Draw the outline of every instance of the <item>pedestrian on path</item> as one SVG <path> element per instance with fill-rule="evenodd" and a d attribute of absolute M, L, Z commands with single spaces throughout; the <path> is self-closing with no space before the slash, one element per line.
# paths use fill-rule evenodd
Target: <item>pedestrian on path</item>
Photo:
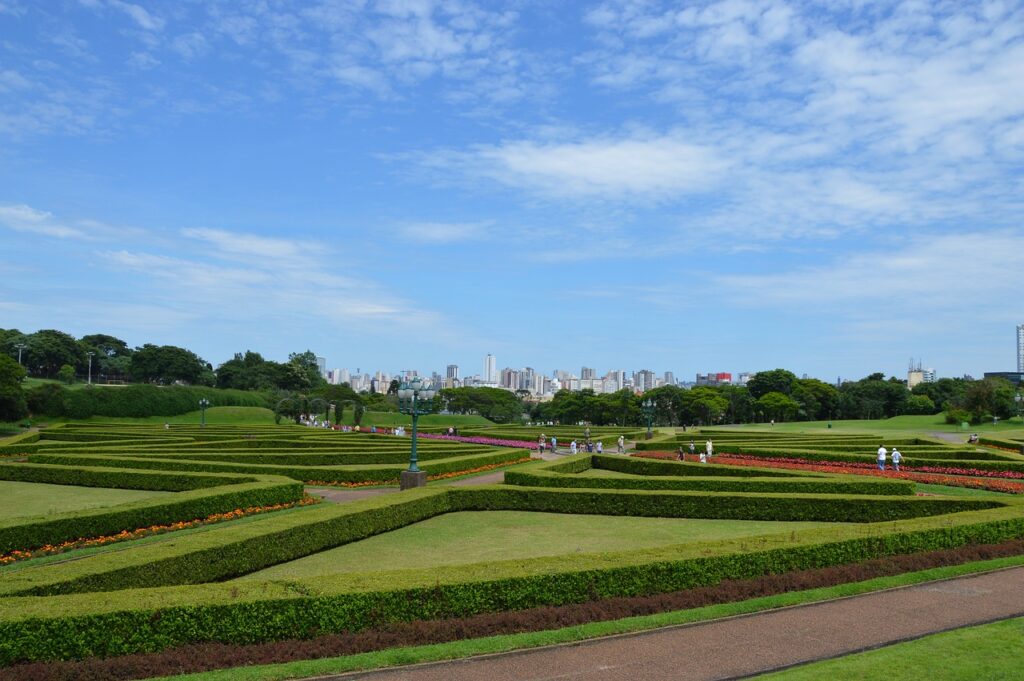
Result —
<path fill-rule="evenodd" d="M 708 462 L 707 459 L 707 450 L 701 450 L 700 453 L 699 457 L 700 463 L 705 464 Z"/>
<path fill-rule="evenodd" d="M 679 461 L 685 461 L 685 453 L 684 446 L 680 445 L 677 452 L 677 457 Z"/>
<path fill-rule="evenodd" d="M 574 438 L 571 442 L 570 447 L 570 451 L 572 455 L 576 455 L 578 451 L 578 447 L 577 442 Z"/>
<path fill-rule="evenodd" d="M 624 454 L 624 435 L 619 435 L 617 442 L 617 450 L 619 454 Z"/>
<path fill-rule="evenodd" d="M 881 471 L 885 471 L 885 467 L 886 457 L 888 452 L 884 445 L 880 445 L 877 451 L 877 461 L 878 467 Z"/>
<path fill-rule="evenodd" d="M 895 471 L 899 473 L 902 456 L 898 449 L 894 445 L 891 455 L 892 464 Z"/>
<path fill-rule="evenodd" d="M 603 454 L 603 442 L 599 439 L 596 444 L 596 452 L 599 454 Z"/>
<path fill-rule="evenodd" d="M 538 446 L 540 454 L 543 455 L 545 450 L 546 444 L 546 436 L 542 433 L 539 438 L 538 442 Z"/>
<path fill-rule="evenodd" d="M 705 449 L 707 457 L 709 458 L 713 456 L 713 445 L 712 441 L 708 438 L 705 445 Z"/>
<path fill-rule="evenodd" d="M 694 458 L 696 453 L 695 444 L 692 438 L 691 439 L 689 445 L 689 454 Z"/>
<path fill-rule="evenodd" d="M 557 438 L 556 436 L 552 436 L 551 441 L 551 451 L 553 454 L 557 454 Z"/>

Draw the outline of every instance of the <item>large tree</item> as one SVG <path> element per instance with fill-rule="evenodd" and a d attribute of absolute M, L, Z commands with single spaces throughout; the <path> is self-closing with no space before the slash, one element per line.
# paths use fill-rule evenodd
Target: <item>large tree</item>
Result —
<path fill-rule="evenodd" d="M 82 366 L 86 359 L 85 352 L 73 336 L 57 330 L 41 330 L 27 336 L 25 341 L 26 345 L 23 356 L 23 363 L 32 375 L 54 378 L 63 365 Z"/>
<path fill-rule="evenodd" d="M 0 421 L 14 421 L 25 417 L 28 413 L 25 397 L 20 384 L 26 375 L 24 368 L 14 359 L 5 355 L 0 355 Z"/>
<path fill-rule="evenodd" d="M 747 387 L 753 398 L 757 399 L 770 392 L 777 392 L 787 395 L 791 395 L 793 387 L 797 379 L 795 374 L 787 370 L 779 368 L 772 370 L 758 372 L 747 382 Z"/>
<path fill-rule="evenodd" d="M 208 365 L 194 353 L 186 349 L 174 346 L 159 346 L 147 344 L 133 352 L 129 371 L 135 381 L 168 384 L 179 382 L 189 384 L 199 384 L 214 379 Z"/>

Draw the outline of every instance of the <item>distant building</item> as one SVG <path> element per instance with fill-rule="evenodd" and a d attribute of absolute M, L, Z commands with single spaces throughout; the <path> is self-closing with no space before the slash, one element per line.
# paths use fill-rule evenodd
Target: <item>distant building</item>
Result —
<path fill-rule="evenodd" d="M 492 354 L 488 354 L 485 358 L 483 379 L 485 383 L 495 385 L 498 383 L 498 371 L 496 367 L 496 359 Z"/>
<path fill-rule="evenodd" d="M 936 379 L 935 369 L 931 368 L 923 368 L 919 360 L 915 365 L 913 358 L 908 368 L 907 381 L 907 388 L 912 389 L 917 385 L 923 383 L 933 383 Z"/>
<path fill-rule="evenodd" d="M 640 392 L 645 392 L 654 389 L 655 385 L 655 375 L 653 371 L 645 369 L 636 372 L 634 379 L 635 389 Z"/>
<path fill-rule="evenodd" d="M 327 371 L 326 358 L 324 357 L 317 356 L 316 359 L 318 370 L 321 376 L 326 379 L 327 377 Z"/>
<path fill-rule="evenodd" d="M 984 372 L 984 378 L 999 378 L 1010 381 L 1012 383 L 1018 386 L 1024 384 L 1024 372 Z"/>
<path fill-rule="evenodd" d="M 732 374 L 728 372 L 710 372 L 706 374 L 696 374 L 696 386 L 715 386 L 733 383 L 732 382 Z"/>
<path fill-rule="evenodd" d="M 663 385 L 675 385 L 675 380 L 674 373 L 670 371 L 665 371 L 664 375 Z"/>
<path fill-rule="evenodd" d="M 1017 326 L 1017 373 L 1024 373 L 1024 324 Z"/>
<path fill-rule="evenodd" d="M 458 365 L 452 364 L 448 364 L 446 370 L 446 378 L 458 380 L 459 378 L 459 369 Z"/>
<path fill-rule="evenodd" d="M 592 380 L 596 378 L 596 369 L 589 367 L 582 367 L 580 376 L 581 380 Z"/>
<path fill-rule="evenodd" d="M 742 372 L 738 374 L 737 380 L 737 384 L 741 386 L 746 386 L 752 377 L 753 378 L 756 374 L 756 372 Z"/>

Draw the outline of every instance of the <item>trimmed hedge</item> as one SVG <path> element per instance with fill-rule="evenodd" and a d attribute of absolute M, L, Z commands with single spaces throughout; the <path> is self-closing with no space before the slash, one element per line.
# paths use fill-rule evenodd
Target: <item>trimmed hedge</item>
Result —
<path fill-rule="evenodd" d="M 93 487 L 177 492 L 256 481 L 264 476 L 235 476 L 219 474 L 184 473 L 178 472 L 173 473 L 148 470 L 130 470 L 115 468 L 46 465 L 29 463 L 0 464 L 0 480 Z"/>
<path fill-rule="evenodd" d="M 192 520 L 251 506 L 265 506 L 298 501 L 303 495 L 302 485 L 290 480 L 243 483 L 176 493 L 173 498 L 148 499 L 109 507 L 36 517 L 24 517 L 0 521 L 0 553 L 31 549 L 86 537 L 102 536 L 149 526 Z"/>
<path fill-rule="evenodd" d="M 480 613 L 583 602 L 605 597 L 646 595 L 714 585 L 725 579 L 740 579 L 838 565 L 885 556 L 951 548 L 971 543 L 995 543 L 1024 536 L 1024 517 L 1000 513 L 985 520 L 914 527 L 905 523 L 888 535 L 847 538 L 779 547 L 767 541 L 762 548 L 742 550 L 747 542 L 733 542 L 733 553 L 674 556 L 670 551 L 662 550 L 581 556 L 576 562 L 546 559 L 530 561 L 537 568 L 524 573 L 522 561 L 514 561 L 518 574 L 510 573 L 508 562 L 435 569 L 417 586 L 409 586 L 408 571 L 379 574 L 371 584 L 349 576 L 303 580 L 286 585 L 267 583 L 220 585 L 128 593 L 115 604 L 105 597 L 86 595 L 44 600 L 29 598 L 10 599 L 0 618 L 0 665 L 30 660 L 63 659 L 153 651 L 203 640 L 242 644 L 359 630 L 392 622 L 467 616 Z M 423 496 L 402 505 L 408 512 L 417 502 L 438 503 Z M 468 498 L 461 489 L 453 496 Z"/>

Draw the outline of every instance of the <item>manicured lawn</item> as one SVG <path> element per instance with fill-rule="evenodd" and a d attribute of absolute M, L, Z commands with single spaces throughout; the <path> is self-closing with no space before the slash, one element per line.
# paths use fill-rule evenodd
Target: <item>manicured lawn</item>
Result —
<path fill-rule="evenodd" d="M 423 426 L 453 426 L 457 427 L 480 426 L 489 426 L 496 425 L 491 421 L 479 415 L 468 415 L 456 414 L 450 415 L 428 414 L 418 418 L 418 423 Z M 405 425 L 411 428 L 411 418 L 398 412 L 374 412 L 368 411 L 363 414 L 360 426 L 392 426 Z M 351 407 L 347 407 L 343 415 L 342 422 L 349 425 L 354 425 Z"/>
<path fill-rule="evenodd" d="M 1001 493 L 978 489 L 950 486 L 919 483 L 915 483 L 915 492 L 920 492 L 948 496 L 971 497 L 999 497 L 1014 496 Z"/>
<path fill-rule="evenodd" d="M 930 432 L 958 433 L 963 435 L 964 441 L 971 433 L 988 434 L 999 436 L 1024 436 L 1024 428 L 1020 419 L 1016 417 L 1000 421 L 994 427 L 991 421 L 971 426 L 966 430 L 962 430 L 959 424 L 946 424 L 942 414 L 936 415 L 912 415 L 898 416 L 888 419 L 858 420 L 832 420 L 832 429 L 828 428 L 828 421 L 777 423 L 774 427 L 767 424 L 750 424 L 739 427 L 776 432 L 780 431 L 791 432 L 832 432 L 836 431 L 878 433 L 898 432 L 924 435 Z"/>
<path fill-rule="evenodd" d="M 712 520 L 599 516 L 503 511 L 449 513 L 397 530 L 254 573 L 242 579 L 286 579 L 347 572 L 368 572 L 380 569 L 427 568 L 434 566 L 567 554 L 625 550 L 793 531 L 831 525 L 827 523 Z"/>
<path fill-rule="evenodd" d="M 836 681 L 859 679 L 887 679 L 943 681 L 971 681 L 1021 678 L 1021 661 L 1024 650 L 1024 618 L 1020 618 L 932 635 L 921 639 L 757 677 L 761 679 L 777 679 L 781 681 L 809 681 L 821 679 Z"/>
<path fill-rule="evenodd" d="M 172 494 L 167 492 L 97 488 L 7 481 L 0 481 L 0 518 L 6 518 L 42 515 L 93 508 L 105 507 L 163 495 Z"/>

